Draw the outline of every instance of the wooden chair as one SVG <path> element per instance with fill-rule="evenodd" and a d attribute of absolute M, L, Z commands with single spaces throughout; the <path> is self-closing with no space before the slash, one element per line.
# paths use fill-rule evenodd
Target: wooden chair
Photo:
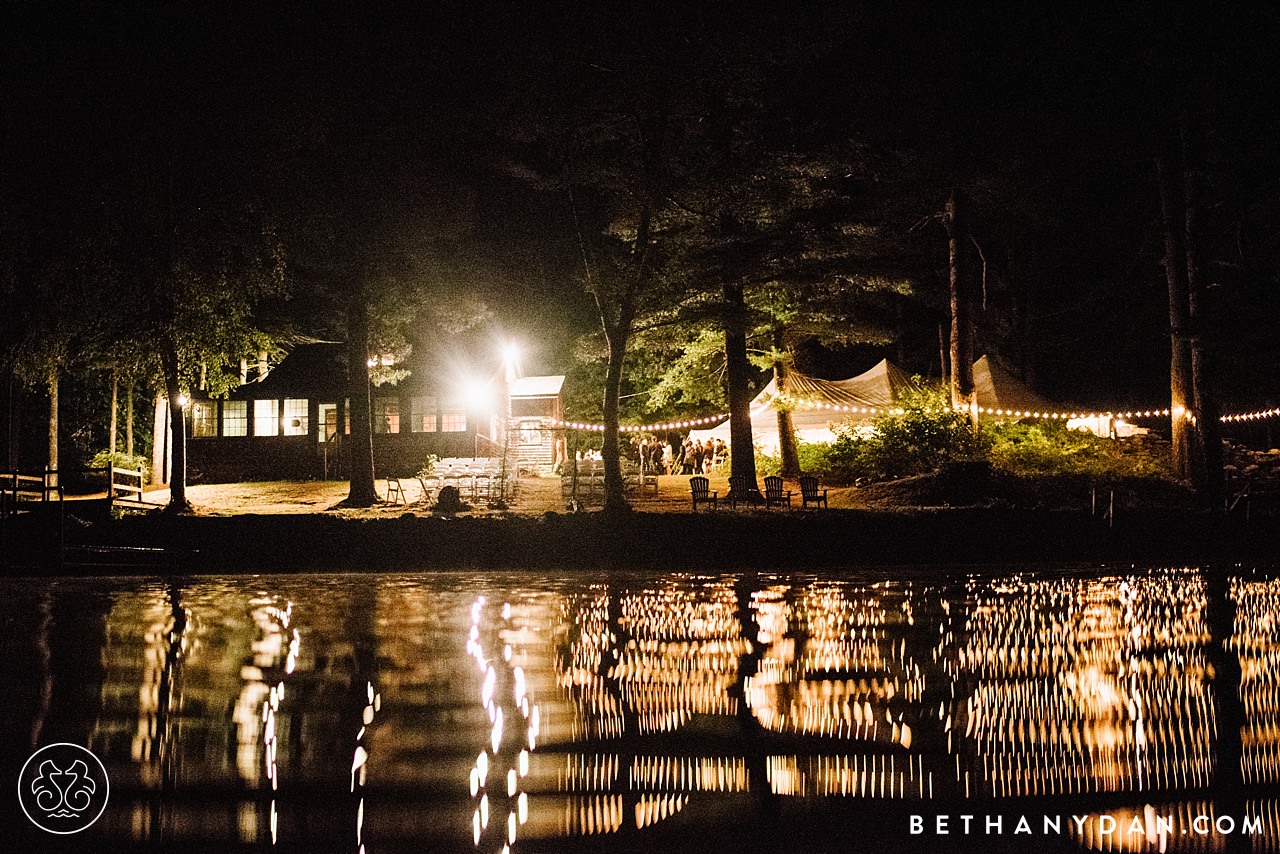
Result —
<path fill-rule="evenodd" d="M 817 479 L 812 476 L 802 476 L 799 480 L 802 498 L 802 506 L 807 507 L 810 503 L 817 504 L 821 504 L 825 509 L 827 506 L 827 489 L 819 489 Z"/>
<path fill-rule="evenodd" d="M 709 503 L 714 510 L 717 505 L 718 492 L 709 490 L 709 479 L 704 476 L 695 476 L 690 479 L 690 487 L 693 509 L 696 513 L 699 503 Z"/>
<path fill-rule="evenodd" d="M 386 502 L 393 504 L 407 504 L 406 495 L 405 491 L 398 478 L 390 477 L 386 479 L 387 487 Z"/>
<path fill-rule="evenodd" d="M 763 498 L 755 484 L 747 476 L 738 475 L 729 477 L 730 488 L 728 498 L 731 508 L 735 509 L 738 503 L 748 503 L 753 506 L 758 506 L 763 502 Z"/>
<path fill-rule="evenodd" d="M 781 507 L 784 503 L 789 509 L 791 505 L 792 490 L 784 490 L 784 481 L 782 477 L 776 475 L 764 477 L 764 497 L 766 509 L 776 504 Z"/>
<path fill-rule="evenodd" d="M 428 485 L 428 481 L 432 476 L 418 476 L 417 479 L 421 487 L 422 493 L 418 503 L 429 504 L 431 495 L 433 488 Z"/>

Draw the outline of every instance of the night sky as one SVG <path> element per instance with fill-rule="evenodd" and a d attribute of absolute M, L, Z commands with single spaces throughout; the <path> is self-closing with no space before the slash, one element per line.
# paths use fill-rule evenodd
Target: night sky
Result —
<path fill-rule="evenodd" d="M 512 168 L 512 120 L 549 95 L 542 72 L 551 59 L 606 62 L 611 54 L 641 54 L 667 39 L 714 64 L 723 33 L 791 49 L 785 63 L 761 55 L 762 132 L 798 151 L 856 137 L 883 151 L 908 152 L 931 165 L 892 222 L 903 228 L 938 212 L 952 186 L 967 188 L 976 198 L 975 236 L 994 259 L 988 311 L 979 321 L 979 351 L 1032 366 L 1035 383 L 1049 396 L 1088 405 L 1157 405 L 1167 399 L 1168 343 L 1154 154 L 1178 138 L 1178 115 L 1189 121 L 1206 174 L 1205 249 L 1210 309 L 1228 394 L 1243 405 L 1280 402 L 1274 320 L 1280 256 L 1280 163 L 1276 158 L 1279 16 L 1271 9 L 1125 4 L 731 4 L 693 13 L 687 5 L 464 2 L 372 10 L 353 4 L 104 5 L 70 9 L 43 3 L 9 4 L 4 31 L 4 243 L 37 257 L 120 212 L 111 208 L 113 190 L 174 164 L 196 200 L 247 187 L 298 224 L 335 199 L 377 239 L 422 240 L 444 289 L 475 292 L 493 308 L 496 328 L 534 343 L 531 371 L 564 372 L 577 337 L 596 326 L 584 289 L 572 214 L 563 194 L 523 179 Z M 810 347 L 801 351 L 801 367 L 831 376 L 850 375 L 886 354 L 923 373 L 937 370 L 937 328 L 945 295 L 946 235 L 928 225 L 911 233 L 921 264 L 910 269 L 917 294 L 901 317 L 898 344 L 885 348 Z M 327 274 L 299 248 L 292 260 L 293 304 L 274 308 L 300 326 L 325 324 L 306 304 L 311 282 Z M 1031 335 L 1015 341 L 1008 312 L 1030 280 Z M 1034 270 L 1019 280 L 1009 270 L 1015 253 Z"/>

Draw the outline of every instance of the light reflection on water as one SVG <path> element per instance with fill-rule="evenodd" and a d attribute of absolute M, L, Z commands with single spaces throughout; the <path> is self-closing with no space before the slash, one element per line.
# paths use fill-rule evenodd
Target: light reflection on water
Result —
<path fill-rule="evenodd" d="M 202 578 L 167 583 L 133 579 L 6 583 L 9 616 L 0 628 L 7 659 L 0 686 L 13 700 L 3 719 L 18 766 L 35 745 L 62 739 L 87 744 L 105 761 L 112 780 L 112 803 L 93 833 L 102 844 L 206 845 L 209 849 L 366 851 L 595 849 L 718 850 L 697 840 L 720 833 L 738 848 L 758 830 L 803 827 L 811 850 L 910 847 L 906 815 L 990 811 L 1114 817 L 1122 832 L 1108 833 L 1095 821 L 1034 845 L 1071 850 L 1275 850 L 1280 844 L 1276 802 L 1266 788 L 1280 782 L 1280 582 L 1250 571 L 1225 578 L 1196 568 L 1009 575 L 918 573 L 892 580 L 868 575 L 511 574 L 313 575 Z M 1240 819 L 1256 815 L 1260 832 L 1241 843 L 1228 833 L 1183 833 L 1197 817 Z M 845 836 L 872 803 L 887 818 L 863 840 Z"/>

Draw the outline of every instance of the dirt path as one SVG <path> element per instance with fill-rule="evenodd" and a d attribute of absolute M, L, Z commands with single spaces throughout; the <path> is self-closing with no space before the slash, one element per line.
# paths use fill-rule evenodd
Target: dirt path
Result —
<path fill-rule="evenodd" d="M 188 487 L 187 494 L 198 515 L 214 516 L 300 514 L 328 511 L 345 516 L 387 517 L 407 514 L 430 515 L 430 504 L 423 501 L 422 486 L 414 479 L 399 480 L 406 494 L 403 502 L 385 503 L 363 510 L 340 509 L 336 506 L 347 496 L 348 484 L 344 481 L 286 481 L 196 485 Z M 555 477 L 531 477 L 518 481 L 516 496 L 506 511 L 492 510 L 482 501 L 472 501 L 464 494 L 463 498 L 472 504 L 471 515 L 504 515 L 537 516 L 550 512 L 569 513 L 571 496 L 563 494 L 560 479 Z M 639 511 L 653 513 L 691 511 L 688 476 L 671 475 L 658 477 L 658 493 L 628 496 L 633 508 Z M 832 508 L 861 506 L 852 489 L 832 489 L 829 503 Z M 600 494 L 584 491 L 579 495 L 579 506 L 588 511 L 600 507 Z M 728 492 L 728 477 L 711 475 L 709 487 L 723 498 Z M 163 504 L 169 500 L 168 490 L 152 490 L 145 496 L 150 503 Z M 387 496 L 387 481 L 379 479 L 374 483 L 379 496 Z M 787 488 L 794 490 L 793 506 L 799 508 L 798 485 L 789 482 Z"/>

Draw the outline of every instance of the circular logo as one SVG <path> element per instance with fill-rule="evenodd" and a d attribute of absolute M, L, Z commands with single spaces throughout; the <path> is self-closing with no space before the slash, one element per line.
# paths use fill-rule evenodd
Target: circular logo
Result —
<path fill-rule="evenodd" d="M 72 834 L 86 829 L 100 817 L 105 808 L 109 793 L 109 782 L 105 768 L 94 753 L 76 744 L 56 743 L 37 750 L 26 762 L 19 776 L 19 799 L 21 807 L 30 821 L 41 829 L 54 834 Z"/>

